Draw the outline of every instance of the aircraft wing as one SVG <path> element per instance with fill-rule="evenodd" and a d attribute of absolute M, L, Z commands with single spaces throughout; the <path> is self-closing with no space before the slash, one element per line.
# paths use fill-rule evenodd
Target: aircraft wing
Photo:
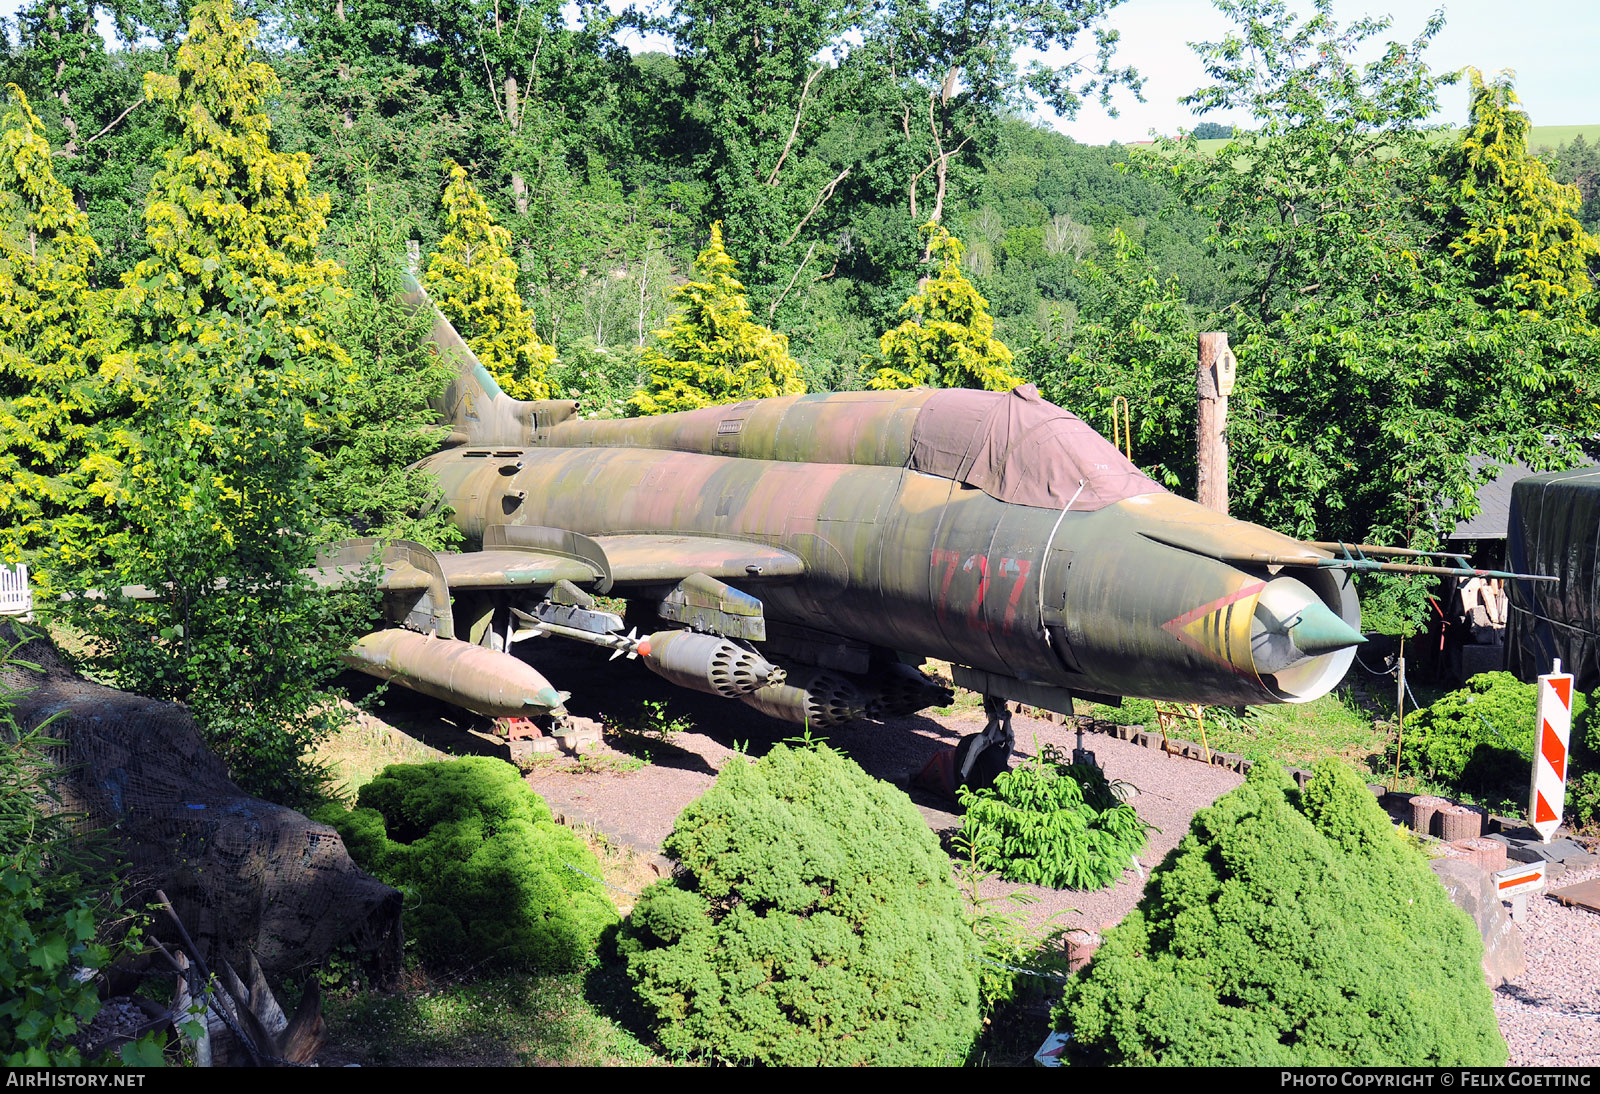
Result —
<path fill-rule="evenodd" d="M 723 538 L 667 533 L 632 534 L 591 537 L 561 529 L 500 525 L 485 529 L 482 551 L 432 552 L 410 543 L 384 549 L 379 586 L 389 592 L 435 588 L 440 581 L 450 591 L 481 590 L 546 589 L 563 580 L 603 595 L 617 586 L 657 586 L 674 584 L 694 574 L 742 581 L 791 579 L 804 574 L 804 563 L 796 554 L 770 545 Z M 341 563 L 346 567 L 372 556 L 373 542 L 364 540 L 342 545 L 337 556 L 325 556 L 319 569 L 312 572 L 320 582 L 334 583 Z"/>
<path fill-rule="evenodd" d="M 591 540 L 603 553 L 613 585 L 657 584 L 675 582 L 697 572 L 719 579 L 797 577 L 805 571 L 800 558 L 779 548 L 719 538 L 656 534 L 636 534 L 598 537 Z M 477 552 L 441 553 L 437 558 L 450 589 L 502 589 L 550 586 L 563 579 L 580 586 L 596 584 L 603 572 L 589 561 L 533 550 L 485 550 Z M 404 570 L 393 573 L 397 580 L 408 580 Z"/>
<path fill-rule="evenodd" d="M 484 550 L 479 552 L 441 553 L 437 556 L 443 575 L 450 589 L 512 589 L 522 587 L 546 587 L 564 579 L 580 586 L 593 583 L 597 575 L 592 567 L 583 561 L 535 551 Z"/>
<path fill-rule="evenodd" d="M 560 583 L 601 595 L 631 587 L 660 595 L 688 580 L 733 579 L 740 582 L 792 580 L 805 572 L 801 557 L 772 545 L 723 538 L 666 533 L 648 533 L 590 537 L 563 529 L 532 526 L 490 525 L 483 533 L 481 551 L 437 552 L 408 541 L 383 543 L 370 539 L 345 541 L 324 551 L 309 574 L 320 585 L 341 585 L 375 561 L 382 567 L 378 579 L 389 621 L 420 632 L 452 637 L 455 633 L 451 598 L 457 594 L 523 590 L 543 595 Z M 759 600 L 718 585 L 718 610 L 759 617 Z M 749 601 L 738 608 L 729 608 L 730 602 Z M 673 592 L 681 601 L 688 593 Z"/>
<path fill-rule="evenodd" d="M 597 537 L 595 541 L 605 551 L 615 584 L 655 584 L 678 581 L 696 573 L 719 579 L 768 580 L 800 577 L 804 572 L 804 562 L 791 552 L 772 546 L 728 539 L 670 534 L 634 534 Z"/>

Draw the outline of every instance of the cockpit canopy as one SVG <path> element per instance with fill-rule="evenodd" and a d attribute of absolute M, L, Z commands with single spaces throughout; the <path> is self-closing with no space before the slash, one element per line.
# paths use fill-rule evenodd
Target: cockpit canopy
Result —
<path fill-rule="evenodd" d="M 1033 385 L 1006 392 L 919 389 L 825 393 L 747 401 L 658 416 L 616 420 L 565 420 L 539 429 L 534 443 L 559 447 L 641 447 L 776 461 L 904 467 L 962 482 L 1006 502 L 1059 510 L 1092 511 L 1132 496 L 1165 492 L 1080 418 L 1042 399 Z"/>

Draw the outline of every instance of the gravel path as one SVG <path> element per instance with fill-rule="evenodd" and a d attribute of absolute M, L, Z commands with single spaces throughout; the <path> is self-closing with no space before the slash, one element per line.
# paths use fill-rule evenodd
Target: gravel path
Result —
<path fill-rule="evenodd" d="M 711 786 L 719 769 L 737 755 L 736 745 L 744 744 L 751 755 L 761 756 L 774 742 L 799 735 L 798 727 L 776 722 L 743 705 L 667 688 L 636 665 L 565 653 L 579 663 L 540 665 L 554 679 L 587 676 L 586 695 L 603 695 L 605 712 L 576 695 L 571 706 L 576 714 L 591 717 L 637 708 L 642 701 L 669 696 L 668 716 L 685 718 L 695 728 L 673 734 L 668 741 L 636 740 L 629 747 L 649 749 L 651 764 L 637 771 L 573 774 L 561 764 L 540 765 L 529 777 L 530 784 L 567 821 L 591 824 L 614 841 L 655 857 L 680 810 Z M 1084 739 L 1111 778 L 1125 780 L 1140 789 L 1133 803 L 1142 818 L 1157 828 L 1139 862 L 1144 872 L 1163 859 L 1186 833 L 1192 814 L 1243 781 L 1239 774 L 1148 749 L 1091 732 Z M 963 735 L 980 731 L 984 720 L 980 710 L 960 708 L 950 716 L 924 714 L 878 722 L 860 722 L 815 734 L 853 757 L 870 774 L 905 787 L 939 749 L 954 746 Z M 984 896 L 1000 896 L 1022 889 L 1036 898 L 1026 909 L 1029 922 L 1099 929 L 1115 924 L 1138 902 L 1146 880 L 1130 867 L 1120 882 L 1109 889 L 1086 893 L 1012 884 L 992 879 L 981 888 Z M 1070 751 L 1077 735 L 1068 727 L 1019 715 L 1013 717 L 1018 759 L 1031 758 L 1047 743 Z M 959 829 L 960 819 L 949 803 L 911 788 L 908 792 L 934 831 L 947 836 Z"/>
<path fill-rule="evenodd" d="M 1562 905 L 1547 895 L 1530 901 L 1529 916 L 1517 927 L 1522 936 L 1527 960 L 1527 971 L 1495 992 L 1495 1009 L 1514 1066 L 1600 1066 L 1600 914 Z M 1600 876 L 1600 865 L 1567 872 L 1551 884 L 1553 890 Z"/>

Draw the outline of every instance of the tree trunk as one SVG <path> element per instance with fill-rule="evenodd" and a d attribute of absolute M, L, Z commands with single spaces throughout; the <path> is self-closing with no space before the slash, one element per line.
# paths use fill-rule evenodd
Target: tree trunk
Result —
<path fill-rule="evenodd" d="M 353 113 L 347 101 L 342 108 L 341 113 L 342 127 L 347 130 L 353 128 Z M 342 83 L 351 79 L 349 67 L 345 61 L 341 60 L 338 70 L 338 78 Z M 337 0 L 335 7 L 336 17 L 339 23 L 346 23 L 344 0 Z"/>
<path fill-rule="evenodd" d="M 638 320 L 638 348 L 643 349 L 645 342 L 645 328 L 646 306 L 647 301 L 646 290 L 649 274 L 649 253 L 647 249 L 642 257 L 640 276 L 639 307 Z"/>
<path fill-rule="evenodd" d="M 504 90 L 506 121 L 513 136 L 519 132 L 522 119 L 519 109 L 519 92 L 517 80 L 514 76 L 508 76 L 504 82 Z M 526 181 L 520 170 L 513 170 L 511 180 L 515 206 L 520 216 L 527 216 L 529 206 Z"/>

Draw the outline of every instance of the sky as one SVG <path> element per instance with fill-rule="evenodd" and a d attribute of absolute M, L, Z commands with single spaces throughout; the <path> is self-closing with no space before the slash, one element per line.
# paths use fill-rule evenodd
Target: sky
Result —
<path fill-rule="evenodd" d="M 1386 38 L 1411 41 L 1436 7 L 1443 7 L 1447 23 L 1425 55 L 1434 72 L 1454 71 L 1470 64 L 1490 74 L 1506 68 L 1517 72 L 1516 91 L 1536 125 L 1600 124 L 1600 95 L 1591 68 L 1596 43 L 1600 41 L 1600 5 L 1581 0 L 1435 0 L 1332 0 L 1336 18 L 1342 23 L 1365 16 L 1393 15 L 1394 24 Z M 1249 125 L 1249 119 L 1214 113 L 1198 119 L 1176 100 L 1204 84 L 1206 75 L 1189 42 L 1221 39 L 1229 25 L 1207 0 L 1125 0 L 1113 13 L 1111 24 L 1122 33 L 1117 63 L 1134 65 L 1145 79 L 1143 104 L 1124 91 L 1115 100 L 1119 116 L 1111 117 L 1096 103 L 1086 103 L 1075 120 L 1050 119 L 1057 128 L 1084 144 L 1145 141 L 1152 131 L 1169 136 L 1202 120 Z M 1466 89 L 1460 85 L 1445 90 L 1438 122 L 1461 124 L 1466 120 Z M 22 0 L 0 0 L 0 14 L 10 16 Z M 1092 52 L 1092 39 L 1081 47 Z"/>
<path fill-rule="evenodd" d="M 1581 0 L 1447 0 L 1440 3 L 1411 0 L 1334 0 L 1333 13 L 1342 25 L 1360 17 L 1393 15 L 1393 25 L 1383 40 L 1411 41 L 1421 30 L 1434 9 L 1443 7 L 1446 26 L 1432 41 L 1424 58 L 1436 74 L 1474 65 L 1489 75 L 1506 68 L 1516 72 L 1515 90 L 1536 125 L 1600 124 L 1600 89 L 1594 77 L 1594 49 L 1600 38 L 1600 6 Z M 1147 140 L 1151 130 L 1170 136 L 1203 120 L 1247 124 L 1249 119 L 1212 113 L 1197 119 L 1176 100 L 1206 83 L 1206 73 L 1188 42 L 1221 40 L 1230 25 L 1206 0 L 1127 0 L 1112 13 L 1111 25 L 1122 32 L 1118 58 L 1138 69 L 1146 80 L 1142 105 L 1125 92 L 1115 100 L 1120 116 L 1112 118 L 1097 104 L 1086 104 L 1075 121 L 1056 120 L 1056 127 L 1084 144 Z M 1438 122 L 1465 124 L 1468 97 L 1464 84 L 1444 89 Z"/>

